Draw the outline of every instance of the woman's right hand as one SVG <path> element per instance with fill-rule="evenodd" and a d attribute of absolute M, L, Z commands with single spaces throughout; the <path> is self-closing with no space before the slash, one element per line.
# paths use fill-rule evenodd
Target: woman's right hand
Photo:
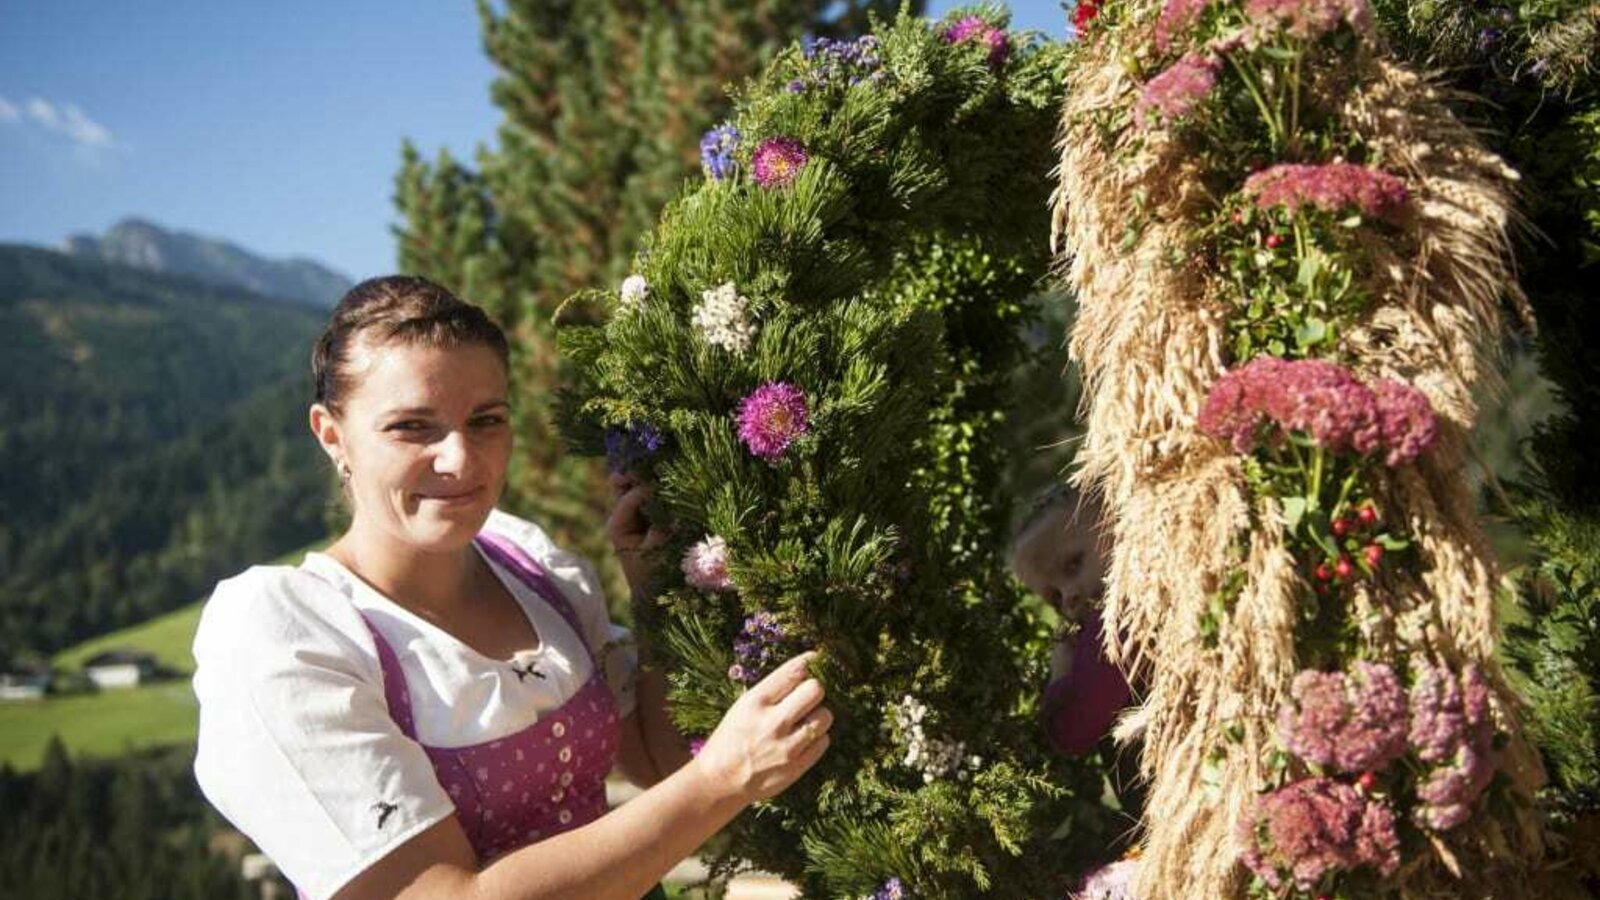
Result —
<path fill-rule="evenodd" d="M 729 709 L 690 765 L 698 767 L 712 788 L 745 805 L 778 795 L 809 770 L 829 747 L 833 714 L 821 704 L 825 692 L 820 682 L 810 677 L 806 666 L 815 656 L 814 652 L 791 658 L 743 694 Z"/>

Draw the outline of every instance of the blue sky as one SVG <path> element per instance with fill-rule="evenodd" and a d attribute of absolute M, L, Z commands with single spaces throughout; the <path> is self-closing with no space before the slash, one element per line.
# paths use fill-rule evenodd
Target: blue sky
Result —
<path fill-rule="evenodd" d="M 108 3 L 103 0 L 0 1 L 0 241 L 53 245 L 72 233 L 102 231 L 121 218 L 136 214 L 172 227 L 225 238 L 268 256 L 311 255 L 357 279 L 394 268 L 391 192 L 402 140 L 410 137 L 429 157 L 442 146 L 469 160 L 480 143 L 492 143 L 499 117 L 487 94 L 495 71 L 482 52 L 477 14 L 470 0 L 281 0 L 272 4 L 184 0 Z M 1059 0 L 1015 0 L 1013 25 L 1062 37 L 1066 26 Z M 936 15 L 958 4 L 931 0 L 928 12 Z"/>

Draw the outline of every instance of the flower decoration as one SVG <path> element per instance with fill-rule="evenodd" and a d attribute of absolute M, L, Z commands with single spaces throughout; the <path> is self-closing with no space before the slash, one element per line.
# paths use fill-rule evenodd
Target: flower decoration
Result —
<path fill-rule="evenodd" d="M 1077 0 L 1073 10 L 1073 28 L 1074 34 L 1081 36 L 1086 33 L 1090 24 L 1098 15 L 1100 11 L 1100 0 Z"/>
<path fill-rule="evenodd" d="M 1292 37 L 1302 40 L 1310 40 L 1332 31 L 1342 23 L 1347 23 L 1359 33 L 1367 33 L 1372 27 L 1372 12 L 1366 0 L 1246 0 L 1245 13 L 1258 24 L 1282 29 Z"/>
<path fill-rule="evenodd" d="M 1303 671 L 1293 680 L 1292 701 L 1281 710 L 1278 725 L 1280 738 L 1288 749 L 1306 761 L 1351 774 L 1381 769 L 1407 752 L 1407 697 L 1395 672 L 1384 664 L 1357 662 L 1349 673 Z"/>
<path fill-rule="evenodd" d="M 770 461 L 780 458 L 794 440 L 809 431 L 809 414 L 805 395 L 800 389 L 786 382 L 768 382 L 757 389 L 742 401 L 738 415 L 739 436 L 753 455 Z"/>
<path fill-rule="evenodd" d="M 909 895 L 900 878 L 892 877 L 870 895 L 862 900 L 908 900 Z"/>
<path fill-rule="evenodd" d="M 700 140 L 700 149 L 702 165 L 709 177 L 716 181 L 724 180 L 732 175 L 736 167 L 734 153 L 740 143 L 741 135 L 737 128 L 730 123 L 724 123 L 709 130 Z"/>
<path fill-rule="evenodd" d="M 1487 787 L 1495 774 L 1491 754 L 1494 733 L 1487 680 L 1479 667 L 1469 663 L 1459 675 L 1444 666 L 1426 663 L 1417 667 L 1410 695 L 1411 713 L 1409 740 L 1420 760 L 1435 766 L 1417 788 L 1419 806 L 1414 815 L 1419 824 L 1437 831 L 1449 830 L 1469 818 L 1472 803 Z"/>
<path fill-rule="evenodd" d="M 604 443 L 609 472 L 617 473 L 628 471 L 656 454 L 663 444 L 663 436 L 657 428 L 647 422 L 629 422 L 626 426 L 608 428 L 604 435 Z"/>
<path fill-rule="evenodd" d="M 707 342 L 725 349 L 737 356 L 742 356 L 750 349 L 756 331 L 748 313 L 749 299 L 738 293 L 734 283 L 728 282 L 702 293 L 702 302 L 692 310 L 691 321 Z"/>
<path fill-rule="evenodd" d="M 1243 190 L 1262 209 L 1282 207 L 1292 213 L 1307 206 L 1334 213 L 1353 208 L 1371 219 L 1392 218 L 1405 203 L 1408 196 L 1406 184 L 1401 178 L 1388 173 L 1349 163 L 1330 163 L 1321 165 L 1279 164 L 1253 174 L 1245 182 Z"/>
<path fill-rule="evenodd" d="M 809 160 L 808 152 L 798 141 L 787 137 L 777 137 L 764 140 L 759 144 L 752 157 L 753 176 L 756 182 L 766 188 L 785 187 L 793 183 Z"/>
<path fill-rule="evenodd" d="M 1072 896 L 1072 900 L 1135 900 L 1134 888 L 1139 870 L 1139 860 L 1135 858 L 1125 858 L 1106 865 L 1090 873 L 1084 880 L 1082 887 Z"/>
<path fill-rule="evenodd" d="M 649 285 L 645 278 L 638 274 L 633 274 L 625 278 L 620 287 L 620 297 L 623 307 L 629 309 L 636 309 L 643 306 L 649 295 Z"/>
<path fill-rule="evenodd" d="M 1216 74 L 1221 62 L 1216 58 L 1191 52 L 1157 75 L 1144 85 L 1135 106 L 1135 118 L 1149 126 L 1186 117 L 1216 86 Z"/>
<path fill-rule="evenodd" d="M 787 86 L 791 93 L 803 93 L 842 85 L 852 87 L 860 83 L 881 84 L 889 75 L 882 69 L 881 42 L 874 35 L 865 35 L 852 41 L 819 37 L 807 39 L 803 44 L 803 52 L 808 65 L 803 76 L 792 80 Z"/>
<path fill-rule="evenodd" d="M 971 43 L 987 49 L 987 59 L 990 66 L 996 68 L 1004 64 L 1010 55 L 1011 49 L 1010 39 L 1004 30 L 993 25 L 980 16 L 973 15 L 961 18 L 952 23 L 943 33 L 946 43 L 955 44 Z"/>
<path fill-rule="evenodd" d="M 1291 880 L 1299 890 L 1311 892 L 1328 874 L 1370 867 L 1382 875 L 1392 874 L 1401 862 L 1393 812 L 1381 801 L 1362 797 L 1352 786 L 1327 778 L 1312 778 L 1295 782 L 1259 798 L 1253 817 L 1245 820 L 1243 862 L 1276 892 Z"/>
<path fill-rule="evenodd" d="M 780 647 L 786 636 L 786 631 L 776 617 L 769 612 L 761 611 L 747 617 L 734 644 L 735 661 L 728 671 L 729 679 L 746 684 L 753 684 L 761 679 L 781 662 Z"/>
<path fill-rule="evenodd" d="M 729 551 L 725 540 L 721 536 L 712 535 L 691 546 L 686 552 L 681 563 L 681 568 L 688 584 L 699 589 L 718 592 L 732 590 L 734 586 L 728 571 Z"/>
<path fill-rule="evenodd" d="M 1175 37 L 1182 35 L 1191 28 L 1210 4 L 1211 0 L 1167 0 L 1159 15 L 1155 26 L 1154 39 L 1157 48 L 1163 53 L 1168 52 Z"/>

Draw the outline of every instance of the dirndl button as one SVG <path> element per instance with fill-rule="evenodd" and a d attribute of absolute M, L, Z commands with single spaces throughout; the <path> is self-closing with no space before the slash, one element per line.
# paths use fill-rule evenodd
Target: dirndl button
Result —
<path fill-rule="evenodd" d="M 562 763 L 567 763 L 571 761 L 572 753 L 570 746 L 561 748 L 558 754 L 558 760 Z"/>

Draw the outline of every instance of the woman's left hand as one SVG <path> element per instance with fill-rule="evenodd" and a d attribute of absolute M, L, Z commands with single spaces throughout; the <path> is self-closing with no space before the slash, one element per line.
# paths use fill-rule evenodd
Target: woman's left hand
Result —
<path fill-rule="evenodd" d="M 652 552 L 664 544 L 670 533 L 667 528 L 650 523 L 643 514 L 643 506 L 653 494 L 653 488 L 640 482 L 633 475 L 613 473 L 609 480 L 617 500 L 606 522 L 606 532 L 617 553 L 630 589 L 636 594 L 647 588 L 653 564 Z"/>

